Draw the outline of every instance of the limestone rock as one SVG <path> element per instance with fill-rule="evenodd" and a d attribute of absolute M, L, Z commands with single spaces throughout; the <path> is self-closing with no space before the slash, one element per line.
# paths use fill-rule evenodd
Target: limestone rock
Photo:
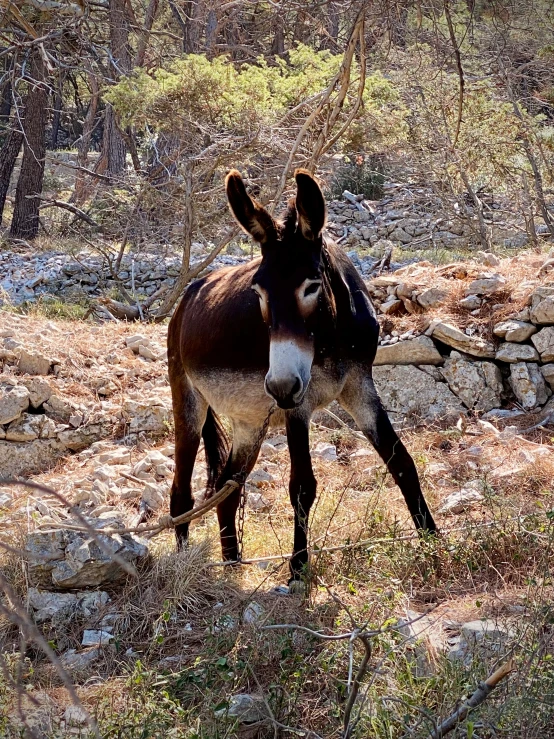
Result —
<path fill-rule="evenodd" d="M 32 585 L 49 589 L 70 590 L 89 587 L 97 587 L 104 584 L 117 582 L 125 577 L 125 573 L 110 555 L 116 554 L 128 563 L 138 562 L 147 556 L 148 547 L 146 542 L 131 534 L 126 534 L 106 536 L 101 534 L 96 535 L 104 550 L 100 549 L 96 540 L 91 538 L 88 534 L 64 529 L 36 530 L 28 536 L 26 547 L 29 561 L 29 578 Z M 96 529 L 109 525 L 118 525 L 113 519 L 90 518 L 89 523 Z"/>
<path fill-rule="evenodd" d="M 78 727 L 83 726 L 89 721 L 89 717 L 86 711 L 81 707 L 74 705 L 69 705 L 64 712 L 64 720 L 67 727 Z"/>
<path fill-rule="evenodd" d="M 29 351 L 23 348 L 21 348 L 16 351 L 19 359 L 18 365 L 21 373 L 31 375 L 48 375 L 52 362 L 51 360 L 38 352 Z"/>
<path fill-rule="evenodd" d="M 52 394 L 52 389 L 49 382 L 39 377 L 35 377 L 30 379 L 24 378 L 21 379 L 19 384 L 25 386 L 29 393 L 29 398 L 31 406 L 35 409 L 39 408 L 42 404 L 48 400 Z"/>
<path fill-rule="evenodd" d="M 95 647 L 104 646 L 110 643 L 114 638 L 113 634 L 105 630 L 89 629 L 85 629 L 83 635 L 81 645 L 85 647 Z"/>
<path fill-rule="evenodd" d="M 541 286 L 534 291 L 531 297 L 530 319 L 534 324 L 543 325 L 554 324 L 554 287 Z"/>
<path fill-rule="evenodd" d="M 0 425 L 7 424 L 16 419 L 29 407 L 29 392 L 23 385 L 13 385 L 9 383 L 0 383 Z"/>
<path fill-rule="evenodd" d="M 171 405 L 163 400 L 154 398 L 140 401 L 136 400 L 127 400 L 123 403 L 122 410 L 122 416 L 129 424 L 129 432 L 133 433 L 146 432 L 154 435 L 166 433 L 172 418 L 172 412 Z"/>
<path fill-rule="evenodd" d="M 480 660 L 497 658 L 500 654 L 506 652 L 510 642 L 515 635 L 510 626 L 500 623 L 494 619 L 484 619 L 464 623 L 461 628 L 461 632 L 459 636 L 450 641 L 451 647 L 447 657 L 452 661 L 463 661 L 468 667 L 473 660 L 477 656 Z"/>
<path fill-rule="evenodd" d="M 51 620 L 59 626 L 70 620 L 73 615 L 77 614 L 87 618 L 95 614 L 109 602 L 109 595 L 104 591 L 89 591 L 74 593 L 66 593 L 54 592 L 31 587 L 28 591 L 28 601 L 34 612 L 34 620 L 38 623 Z"/>
<path fill-rule="evenodd" d="M 550 391 L 546 386 L 542 373 L 536 364 L 520 362 L 522 363 L 512 364 L 510 370 L 510 381 L 513 391 L 521 406 L 527 410 L 531 410 L 536 407 L 545 403 L 550 395 Z"/>
<path fill-rule="evenodd" d="M 448 419 L 452 420 L 457 419 L 460 413 L 465 413 L 465 409 L 459 398 L 454 395 L 444 383 L 438 383 L 427 373 L 413 366 L 401 366 L 383 366 L 374 368 L 373 375 L 377 389 L 386 410 L 393 414 L 393 420 L 402 420 L 408 415 L 414 415 L 429 420 Z"/>
<path fill-rule="evenodd" d="M 498 266 L 500 263 L 500 259 L 494 254 L 490 252 L 478 251 L 477 256 L 481 259 L 482 263 L 488 266 Z"/>
<path fill-rule="evenodd" d="M 60 660 L 63 667 L 73 673 L 81 673 L 87 671 L 90 667 L 100 656 L 100 649 L 96 648 L 90 648 L 78 652 L 74 649 L 70 649 L 60 656 Z"/>
<path fill-rule="evenodd" d="M 504 339 L 508 342 L 514 342 L 518 343 L 527 341 L 537 330 L 535 326 L 527 322 L 516 320 L 508 320 L 495 325 L 493 331 L 494 335 Z"/>
<path fill-rule="evenodd" d="M 502 344 L 496 354 L 496 360 L 508 363 L 525 362 L 539 362 L 539 355 L 535 348 L 527 344 L 507 343 Z"/>
<path fill-rule="evenodd" d="M 432 333 L 434 338 L 453 348 L 473 356 L 491 359 L 495 357 L 495 349 L 493 345 L 478 337 L 468 336 L 453 325 L 442 322 L 438 322 L 434 327 Z"/>
<path fill-rule="evenodd" d="M 268 716 L 267 708 L 263 699 L 261 696 L 246 694 L 232 695 L 229 701 L 228 707 L 215 710 L 216 716 L 220 718 L 228 718 L 236 720 L 240 724 L 244 724 L 257 723 L 266 720 Z"/>
<path fill-rule="evenodd" d="M 465 292 L 466 296 L 473 295 L 491 295 L 506 285 L 506 280 L 501 275 L 488 273 L 484 276 L 471 282 Z"/>
<path fill-rule="evenodd" d="M 55 434 L 55 425 L 52 420 L 43 415 L 24 413 L 21 417 L 12 422 L 7 428 L 5 437 L 7 441 L 20 442 L 32 441 L 39 438 L 52 438 Z"/>
<path fill-rule="evenodd" d="M 463 308 L 469 310 L 475 310 L 479 308 L 482 304 L 482 300 L 476 295 L 469 295 L 459 301 L 459 305 Z"/>
<path fill-rule="evenodd" d="M 377 350 L 374 366 L 387 365 L 418 365 L 422 364 L 429 365 L 438 365 L 443 363 L 443 359 L 432 340 L 426 336 L 421 336 L 405 341 L 401 341 L 393 345 L 379 346 Z"/>
<path fill-rule="evenodd" d="M 401 309 L 403 305 L 402 300 L 397 299 L 391 296 L 386 302 L 382 303 L 380 307 L 380 311 L 384 314 L 388 315 L 398 313 Z"/>
<path fill-rule="evenodd" d="M 337 458 L 337 453 L 336 446 L 332 444 L 325 442 L 319 442 L 315 448 L 311 450 L 311 456 L 321 459 L 325 461 L 336 461 L 338 457 Z"/>
<path fill-rule="evenodd" d="M 55 394 L 51 394 L 48 401 L 44 402 L 44 409 L 47 415 L 48 415 L 59 421 L 65 422 L 67 423 L 75 409 L 74 404 L 67 400 Z"/>
<path fill-rule="evenodd" d="M 547 364 L 540 367 L 541 372 L 544 378 L 552 390 L 554 388 L 554 364 Z"/>
<path fill-rule="evenodd" d="M 445 302 L 449 293 L 445 290 L 440 288 L 432 287 L 425 290 L 418 295 L 417 296 L 416 300 L 419 305 L 426 309 L 438 306 Z"/>
<path fill-rule="evenodd" d="M 97 423 L 83 426 L 76 428 L 72 428 L 61 431 L 57 434 L 59 440 L 65 448 L 74 451 L 79 451 L 89 446 L 95 442 L 107 436 L 110 430 L 110 425 L 106 423 Z"/>
<path fill-rule="evenodd" d="M 463 401 L 467 408 L 488 411 L 501 405 L 501 397 L 503 390 L 502 379 L 499 368 L 494 364 L 489 362 L 475 362 L 467 360 L 457 352 L 452 352 L 450 358 L 446 360 L 444 366 L 441 371 L 451 390 Z"/>
<path fill-rule="evenodd" d="M 550 362 L 554 360 L 554 327 L 547 327 L 542 329 L 531 338 L 531 340 L 539 354 L 540 353 L 542 362 Z"/>
<path fill-rule="evenodd" d="M 0 469 L 3 477 L 17 477 L 32 474 L 43 471 L 52 466 L 66 450 L 63 444 L 57 439 L 36 439 L 36 440 L 24 443 L 20 443 L 5 441 L 0 441 Z"/>
<path fill-rule="evenodd" d="M 468 483 L 460 490 L 448 495 L 439 509 L 439 513 L 446 513 L 457 514 L 474 507 L 475 505 L 483 500 L 483 495 L 484 485 L 482 480 L 473 480 Z"/>

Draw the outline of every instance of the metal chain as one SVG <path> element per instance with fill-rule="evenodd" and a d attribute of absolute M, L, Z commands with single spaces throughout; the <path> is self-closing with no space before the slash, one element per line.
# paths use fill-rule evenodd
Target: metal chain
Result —
<path fill-rule="evenodd" d="M 237 535 L 237 561 L 242 562 L 245 512 L 246 502 L 247 497 L 245 485 L 249 466 L 254 456 L 258 454 L 259 450 L 267 432 L 270 422 L 271 417 L 275 409 L 274 403 L 270 408 L 268 413 L 261 428 L 251 452 L 248 456 L 240 471 L 231 478 L 240 485 L 240 496 L 238 510 Z"/>

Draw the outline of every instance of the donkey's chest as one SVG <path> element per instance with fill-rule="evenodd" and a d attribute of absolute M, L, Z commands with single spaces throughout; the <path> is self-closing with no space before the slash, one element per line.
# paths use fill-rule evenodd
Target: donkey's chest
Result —
<path fill-rule="evenodd" d="M 267 415 L 273 402 L 264 389 L 265 372 L 227 370 L 218 368 L 213 370 L 194 371 L 188 375 L 193 384 L 216 413 L 238 421 L 254 425 L 261 424 Z M 338 397 L 344 386 L 346 379 L 346 371 L 341 367 L 327 361 L 323 366 L 313 366 L 310 383 L 302 403 L 309 413 L 325 406 Z M 284 425 L 284 413 L 278 410 L 273 415 L 271 425 Z"/>

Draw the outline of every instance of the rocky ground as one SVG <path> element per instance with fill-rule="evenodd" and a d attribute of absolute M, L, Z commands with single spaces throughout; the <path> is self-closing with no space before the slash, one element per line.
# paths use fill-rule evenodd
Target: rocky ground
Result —
<path fill-rule="evenodd" d="M 266 641 L 260 628 L 267 623 L 303 623 L 317 629 L 344 629 L 348 617 L 393 625 L 374 650 L 387 666 L 388 689 L 377 675 L 364 722 L 384 721 L 380 695 L 394 685 L 405 704 L 410 702 L 400 687 L 410 674 L 415 701 L 432 702 L 434 712 L 444 715 L 462 694 L 462 687 L 482 678 L 512 650 L 520 657 L 521 682 L 509 695 L 515 702 L 529 699 L 528 677 L 541 686 L 544 662 L 552 652 L 551 601 L 552 483 L 554 457 L 549 428 L 554 412 L 554 286 L 549 255 L 528 252 L 502 259 L 491 253 L 443 265 L 407 259 L 375 274 L 376 264 L 389 247 L 383 233 L 354 255 L 376 304 L 382 331 L 374 376 L 385 405 L 414 456 L 428 500 L 446 537 L 427 551 L 418 549 L 403 501 L 372 449 L 349 429 L 346 416 L 317 415 L 311 447 L 320 490 L 312 527 L 312 546 L 340 547 L 361 540 L 367 544 L 315 557 L 315 589 L 304 602 L 282 589 L 287 576 L 279 555 L 291 548 L 292 520 L 287 491 L 288 456 L 283 432 L 271 432 L 247 485 L 245 556 L 263 559 L 235 574 L 211 566 L 219 557 L 214 512 L 193 527 L 193 549 L 176 556 L 170 531 L 150 539 L 129 533 L 92 537 L 67 527 L 84 522 L 96 529 L 131 526 L 146 517 L 166 513 L 174 464 L 171 409 L 165 346 L 167 326 L 54 320 L 15 307 L 42 293 L 79 288 L 94 296 L 107 287 L 99 262 L 77 261 L 67 253 L 37 255 L 31 260 L 3 251 L 5 306 L 0 312 L 0 468 L 4 477 L 22 477 L 53 488 L 59 496 L 24 487 L 0 486 L 1 532 L 29 561 L 22 580 L 20 559 L 7 553 L 1 566 L 77 685 L 84 705 L 96 713 L 108 737 L 120 712 L 129 724 L 131 693 L 124 693 L 121 681 L 143 669 L 143 688 L 160 675 L 178 676 L 187 685 L 204 685 L 203 703 L 181 687 L 182 716 L 172 704 L 166 716 L 173 727 L 206 721 L 212 736 L 233 716 L 239 724 L 272 722 L 268 707 L 289 724 L 306 726 L 327 736 L 323 727 L 342 715 L 335 682 L 344 680 L 344 652 L 330 656 L 299 637 Z M 74 707 L 47 663 L 35 652 L 26 658 L 33 671 L 26 718 L 47 737 L 82 732 L 86 716 Z M 128 284 L 147 293 L 169 277 L 141 264 Z M 2 649 L 17 668 L 20 645 L 18 631 L 2 622 Z M 14 737 L 22 723 L 10 696 L 0 692 L 0 703 Z M 201 455 L 192 480 L 199 499 L 206 479 Z M 139 580 L 126 577 L 120 560 L 141 572 Z M 290 692 L 286 700 L 271 692 L 276 683 Z M 166 730 L 163 723 L 142 736 L 160 736 Z M 538 709 L 519 705 L 521 716 L 535 715 Z M 335 719 L 317 703 L 325 695 Z M 291 682 L 294 669 L 299 673 L 296 698 Z M 433 686 L 449 683 L 441 698 Z M 228 254 L 226 262 L 248 258 Z"/>

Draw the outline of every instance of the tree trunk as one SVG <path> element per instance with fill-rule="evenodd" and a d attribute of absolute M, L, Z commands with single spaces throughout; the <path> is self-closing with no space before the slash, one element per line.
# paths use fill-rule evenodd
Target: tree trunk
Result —
<path fill-rule="evenodd" d="M 0 225 L 2 221 L 3 212 L 12 174 L 23 140 L 23 135 L 21 131 L 12 128 L 7 135 L 6 139 L 0 153 Z"/>
<path fill-rule="evenodd" d="M 14 211 L 10 231 L 11 236 L 29 240 L 35 238 L 38 232 L 39 220 L 40 196 L 42 192 L 46 151 L 45 132 L 47 121 L 48 88 L 44 82 L 45 71 L 42 59 L 37 52 L 31 72 L 34 81 L 31 85 L 26 99 L 24 123 L 24 151 L 16 191 Z"/>
<path fill-rule="evenodd" d="M 188 0 L 184 3 L 182 11 L 178 8 L 174 0 L 168 0 L 172 14 L 180 28 L 182 33 L 182 38 L 183 52 L 187 54 L 196 52 L 198 47 L 199 31 L 199 0 Z"/>
<path fill-rule="evenodd" d="M 98 81 L 94 73 L 89 69 L 88 77 L 91 90 L 91 96 L 88 109 L 84 120 L 82 134 L 77 146 L 78 154 L 78 164 L 81 168 L 86 169 L 88 164 L 88 154 L 98 106 L 99 98 L 99 88 Z M 88 194 L 85 178 L 86 174 L 82 171 L 78 171 L 76 176 L 74 192 L 72 199 L 76 204 L 81 204 L 86 198 Z"/>
<path fill-rule="evenodd" d="M 122 75 L 129 74 L 131 67 L 131 57 L 128 40 L 129 36 L 129 27 L 125 0 L 110 0 L 109 11 L 110 33 L 110 43 L 113 62 L 112 67 L 112 79 L 116 80 Z M 126 165 L 126 149 L 125 140 L 118 126 L 114 109 L 108 102 L 105 109 L 104 129 L 101 156 L 97 169 L 105 172 L 109 175 L 118 175 L 125 171 Z"/>
<path fill-rule="evenodd" d="M 58 81 L 58 86 L 54 97 L 51 139 L 51 148 L 54 150 L 58 148 L 57 145 L 61 116 L 63 100 L 63 86 L 64 80 L 61 74 Z"/>
<path fill-rule="evenodd" d="M 134 63 L 135 68 L 143 65 L 150 35 L 151 30 L 158 10 L 159 0 L 150 0 L 148 7 L 145 14 L 144 26 L 140 31 Z"/>

